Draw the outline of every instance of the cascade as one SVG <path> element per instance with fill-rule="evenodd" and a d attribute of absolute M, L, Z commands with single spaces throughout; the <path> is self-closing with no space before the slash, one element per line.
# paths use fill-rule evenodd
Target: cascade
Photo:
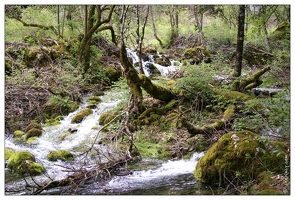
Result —
<path fill-rule="evenodd" d="M 149 77 L 150 76 L 155 72 L 153 72 L 155 69 L 159 70 L 161 76 L 166 77 L 167 77 L 170 72 L 173 72 L 179 70 L 179 68 L 181 65 L 182 64 L 178 61 L 174 61 L 176 60 L 169 59 L 171 64 L 170 66 L 163 66 L 155 62 L 154 57 L 153 55 L 149 54 L 147 59 L 146 60 L 142 59 L 142 64 L 145 75 Z M 126 48 L 127 54 L 128 57 L 132 59 L 132 63 L 135 68 L 139 61 L 139 58 L 136 51 L 130 48 Z M 157 51 L 157 55 L 160 59 L 161 58 L 165 55 L 163 55 L 158 52 Z"/>

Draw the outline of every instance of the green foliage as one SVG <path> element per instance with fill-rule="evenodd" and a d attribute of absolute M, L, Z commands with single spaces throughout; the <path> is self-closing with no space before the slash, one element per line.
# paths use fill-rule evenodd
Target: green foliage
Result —
<path fill-rule="evenodd" d="M 208 43 L 208 48 L 209 46 L 210 50 L 213 50 L 221 46 L 222 45 L 231 45 L 231 44 L 236 42 L 237 32 L 235 29 L 231 29 L 231 28 L 228 24 L 221 20 L 217 18 L 213 18 L 215 19 L 211 19 L 211 22 L 207 24 L 205 24 L 203 28 L 204 36 L 205 39 Z"/>
<path fill-rule="evenodd" d="M 239 114 L 237 114 L 233 124 L 232 128 L 236 130 L 250 130 L 260 132 L 267 135 L 267 132 L 271 132 L 278 135 L 285 140 L 288 140 L 290 137 L 290 101 L 286 100 L 286 96 L 289 95 L 289 92 L 282 92 L 271 98 L 255 99 L 246 101 L 243 108 L 241 109 Z"/>
<path fill-rule="evenodd" d="M 177 81 L 176 86 L 181 89 L 182 92 L 187 98 L 197 102 L 195 103 L 198 103 L 200 108 L 201 108 L 206 105 L 211 104 L 211 100 L 213 99 L 215 94 L 208 84 L 212 81 L 212 77 L 214 73 L 213 69 L 212 69 L 211 65 L 207 64 L 203 64 L 197 67 L 192 65 L 184 66 L 181 68 L 184 72 L 184 76 Z"/>

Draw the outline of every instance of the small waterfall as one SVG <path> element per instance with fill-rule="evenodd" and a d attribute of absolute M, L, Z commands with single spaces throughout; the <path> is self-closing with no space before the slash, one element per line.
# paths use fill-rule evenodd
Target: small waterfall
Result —
<path fill-rule="evenodd" d="M 154 67 L 158 69 L 160 72 L 161 76 L 166 77 L 167 77 L 170 72 L 173 72 L 179 70 L 179 67 L 177 66 L 181 66 L 181 63 L 178 61 L 174 61 L 176 60 L 169 59 L 171 64 L 170 66 L 163 66 L 159 64 L 156 63 L 153 55 L 149 54 L 148 56 L 148 60 L 142 60 L 143 69 L 146 76 L 150 76 L 154 73 L 152 71 Z M 133 66 L 137 66 L 135 65 L 139 62 L 139 58 L 136 51 L 132 49 L 128 48 L 126 48 L 127 54 L 128 57 L 132 59 L 132 62 Z M 160 59 L 161 58 L 165 55 L 161 55 L 158 51 L 157 54 L 157 55 Z"/>

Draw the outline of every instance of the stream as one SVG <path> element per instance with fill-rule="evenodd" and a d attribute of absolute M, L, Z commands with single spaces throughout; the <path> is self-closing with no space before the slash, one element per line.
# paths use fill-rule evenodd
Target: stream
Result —
<path fill-rule="evenodd" d="M 34 177 L 39 183 L 49 182 L 48 176 L 53 180 L 59 180 L 68 177 L 69 173 L 64 166 L 75 168 L 80 168 L 82 161 L 84 166 L 95 164 L 97 158 L 77 159 L 69 163 L 61 161 L 49 161 L 46 156 L 50 151 L 62 149 L 71 151 L 75 156 L 81 153 L 83 147 L 90 146 L 98 133 L 98 129 L 101 127 L 98 122 L 101 114 L 116 107 L 121 100 L 114 98 L 111 91 L 108 91 L 101 97 L 102 101 L 96 108 L 92 109 L 93 113 L 85 118 L 80 124 L 72 124 L 71 119 L 76 114 L 87 107 L 87 98 L 90 94 L 84 97 L 83 101 L 78 109 L 63 118 L 60 125 L 42 127 L 44 131 L 35 144 L 29 144 L 16 143 L 11 135 L 5 137 L 5 147 L 18 151 L 30 151 L 35 157 L 37 162 L 44 166 L 48 177 L 43 175 Z M 190 159 L 184 159 L 173 161 L 169 160 L 167 161 L 148 159 L 139 160 L 139 165 L 144 166 L 148 164 L 150 167 L 140 170 L 131 170 L 131 174 L 124 176 L 115 176 L 109 180 L 97 181 L 85 185 L 74 193 L 77 195 L 117 195 L 121 194 L 136 195 L 156 195 L 205 194 L 209 191 L 202 191 L 198 190 L 193 174 L 197 162 L 204 154 L 204 152 L 195 152 Z M 5 195 L 23 195 L 30 194 L 22 191 L 26 184 L 24 180 L 16 175 L 11 173 L 9 169 L 5 168 Z M 55 188 L 50 190 L 41 192 L 41 195 L 56 194 L 54 195 L 66 194 L 62 188 Z M 165 67 L 155 65 L 164 77 L 170 70 L 175 70 L 175 66 Z M 135 63 L 137 58 L 133 51 L 129 50 L 129 55 Z M 66 136 L 63 134 L 71 128 L 77 129 L 77 131 Z M 103 151 L 104 146 L 97 143 L 95 147 Z M 144 67 L 146 74 L 151 75 L 147 67 Z M 153 62 L 152 57 L 150 61 L 145 61 L 144 66 L 149 63 Z M 19 189 L 20 192 L 15 192 Z"/>

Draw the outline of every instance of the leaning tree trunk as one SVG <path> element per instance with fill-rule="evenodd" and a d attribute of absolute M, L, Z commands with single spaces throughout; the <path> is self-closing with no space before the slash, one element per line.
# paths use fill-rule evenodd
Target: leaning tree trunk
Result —
<path fill-rule="evenodd" d="M 143 98 L 141 87 L 154 98 L 168 102 L 176 97 L 171 91 L 163 87 L 157 85 L 152 82 L 148 77 L 143 74 L 139 74 L 133 66 L 129 61 L 124 40 L 124 25 L 127 11 L 129 7 L 122 6 L 122 13 L 120 19 L 120 30 L 121 42 L 120 55 L 120 59 L 122 66 L 122 70 L 126 78 L 133 100 L 133 107 L 131 110 L 133 113 L 138 114 L 142 113 L 144 109 L 142 102 Z"/>

